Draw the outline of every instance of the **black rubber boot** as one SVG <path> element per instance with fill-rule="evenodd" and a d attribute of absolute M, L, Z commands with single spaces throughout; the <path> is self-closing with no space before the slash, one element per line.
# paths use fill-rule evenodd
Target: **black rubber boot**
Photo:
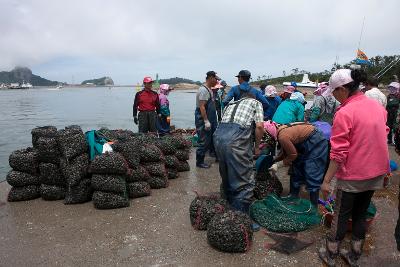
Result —
<path fill-rule="evenodd" d="M 343 259 L 352 267 L 356 267 L 359 266 L 358 261 L 361 256 L 363 246 L 364 242 L 364 239 L 359 239 L 361 240 L 352 240 L 351 245 L 351 249 L 350 251 L 346 249 L 340 249 L 340 254 Z"/>
<path fill-rule="evenodd" d="M 337 257 L 340 243 L 340 241 L 329 241 L 327 238 L 326 241 L 326 245 L 320 248 L 318 252 L 320 258 L 326 265 L 330 267 L 334 267 L 335 265 L 335 258 Z"/>

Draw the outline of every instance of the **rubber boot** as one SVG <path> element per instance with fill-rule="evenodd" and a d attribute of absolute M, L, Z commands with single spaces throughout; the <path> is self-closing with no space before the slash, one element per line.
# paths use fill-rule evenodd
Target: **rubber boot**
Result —
<path fill-rule="evenodd" d="M 318 206 L 319 194 L 319 190 L 318 190 L 314 192 L 310 192 L 309 194 L 310 198 L 310 202 L 315 206 Z"/>
<path fill-rule="evenodd" d="M 343 259 L 352 267 L 356 267 L 359 266 L 358 261 L 361 256 L 363 246 L 364 242 L 364 239 L 359 239 L 361 240 L 352 240 L 351 245 L 351 249 L 350 251 L 344 248 L 342 249 L 340 249 L 340 254 Z"/>
<path fill-rule="evenodd" d="M 320 248 L 318 252 L 320 258 L 326 265 L 330 267 L 334 267 L 335 265 L 335 259 L 339 253 L 339 251 L 340 241 L 329 241 L 327 238 L 326 241 L 326 245 Z"/>

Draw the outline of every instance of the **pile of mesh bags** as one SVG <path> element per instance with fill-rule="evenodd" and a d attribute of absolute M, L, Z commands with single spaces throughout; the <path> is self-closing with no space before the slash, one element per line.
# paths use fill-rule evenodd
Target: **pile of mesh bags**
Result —
<path fill-rule="evenodd" d="M 67 204 L 74 204 L 83 203 L 91 200 L 92 190 L 90 182 L 91 178 L 90 173 L 88 173 L 89 162 L 88 149 L 88 145 L 84 134 L 82 130 L 79 126 L 70 126 L 57 132 L 57 141 L 61 155 L 60 168 L 66 182 L 66 193 L 64 203 Z"/>
<path fill-rule="evenodd" d="M 89 157 L 89 145 L 82 130 L 79 126 L 73 125 L 60 130 L 53 126 L 38 127 L 32 130 L 32 141 L 33 147 L 15 151 L 10 155 L 9 162 L 12 169 L 7 176 L 7 180 L 12 187 L 9 196 L 9 201 L 30 200 L 41 196 L 45 200 L 57 200 L 64 199 L 65 204 L 81 203 L 93 200 L 95 207 L 101 209 L 121 208 L 129 206 L 129 198 L 135 198 L 149 196 L 152 189 L 166 188 L 169 184 L 169 179 L 177 178 L 179 172 L 190 170 L 188 162 L 191 144 L 180 133 L 160 138 L 150 134 L 137 134 L 127 130 L 117 130 L 101 129 L 95 132 L 107 140 L 113 141 L 111 145 L 113 151 L 98 155 L 91 163 Z"/>
<path fill-rule="evenodd" d="M 11 166 L 12 170 L 7 174 L 6 179 L 8 183 L 12 186 L 8 196 L 8 201 L 12 202 L 15 201 L 22 201 L 34 199 L 40 197 L 40 185 L 41 183 L 39 173 L 39 167 L 38 154 L 36 150 L 32 148 L 26 148 L 28 149 L 23 149 L 12 152 L 9 158 L 9 165 Z"/>
<path fill-rule="evenodd" d="M 129 206 L 129 201 L 127 189 L 126 177 L 128 170 L 128 164 L 122 155 L 117 152 L 112 152 L 110 153 L 106 153 L 96 156 L 91 164 L 90 169 L 92 176 L 91 184 L 94 191 L 92 199 L 96 209 L 109 209 L 120 208 Z"/>
<path fill-rule="evenodd" d="M 226 200 L 221 198 L 218 193 L 201 196 L 197 195 L 190 205 L 189 210 L 190 221 L 194 229 L 199 230 L 207 230 L 207 235 L 208 243 L 213 247 L 224 252 L 244 252 L 249 251 L 253 236 L 251 225 L 251 220 L 248 215 L 238 211 L 229 210 L 229 206 Z"/>

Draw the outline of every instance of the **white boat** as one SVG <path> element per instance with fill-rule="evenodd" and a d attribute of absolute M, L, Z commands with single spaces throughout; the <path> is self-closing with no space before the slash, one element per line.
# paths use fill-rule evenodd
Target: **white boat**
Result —
<path fill-rule="evenodd" d="M 318 83 L 310 81 L 308 75 L 309 74 L 304 74 L 303 77 L 302 82 L 299 83 L 295 82 L 297 87 L 305 87 L 316 88 L 318 87 Z M 284 87 L 285 86 L 289 86 L 292 85 L 293 82 L 283 82 Z"/>
<path fill-rule="evenodd" d="M 58 85 L 56 88 L 56 89 L 60 89 L 64 87 L 62 85 Z"/>
<path fill-rule="evenodd" d="M 23 82 L 20 86 L 21 86 L 22 89 L 29 89 L 33 87 L 32 84 Z"/>

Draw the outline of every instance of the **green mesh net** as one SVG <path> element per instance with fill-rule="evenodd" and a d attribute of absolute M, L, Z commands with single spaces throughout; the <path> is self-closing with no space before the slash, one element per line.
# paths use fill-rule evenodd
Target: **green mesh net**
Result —
<path fill-rule="evenodd" d="M 308 200 L 299 198 L 280 198 L 274 194 L 271 194 L 262 200 L 256 201 L 250 206 L 250 215 L 257 223 L 271 231 L 276 232 L 297 232 L 306 230 L 315 225 L 319 225 L 321 221 L 321 217 L 318 212 L 316 207 Z"/>

